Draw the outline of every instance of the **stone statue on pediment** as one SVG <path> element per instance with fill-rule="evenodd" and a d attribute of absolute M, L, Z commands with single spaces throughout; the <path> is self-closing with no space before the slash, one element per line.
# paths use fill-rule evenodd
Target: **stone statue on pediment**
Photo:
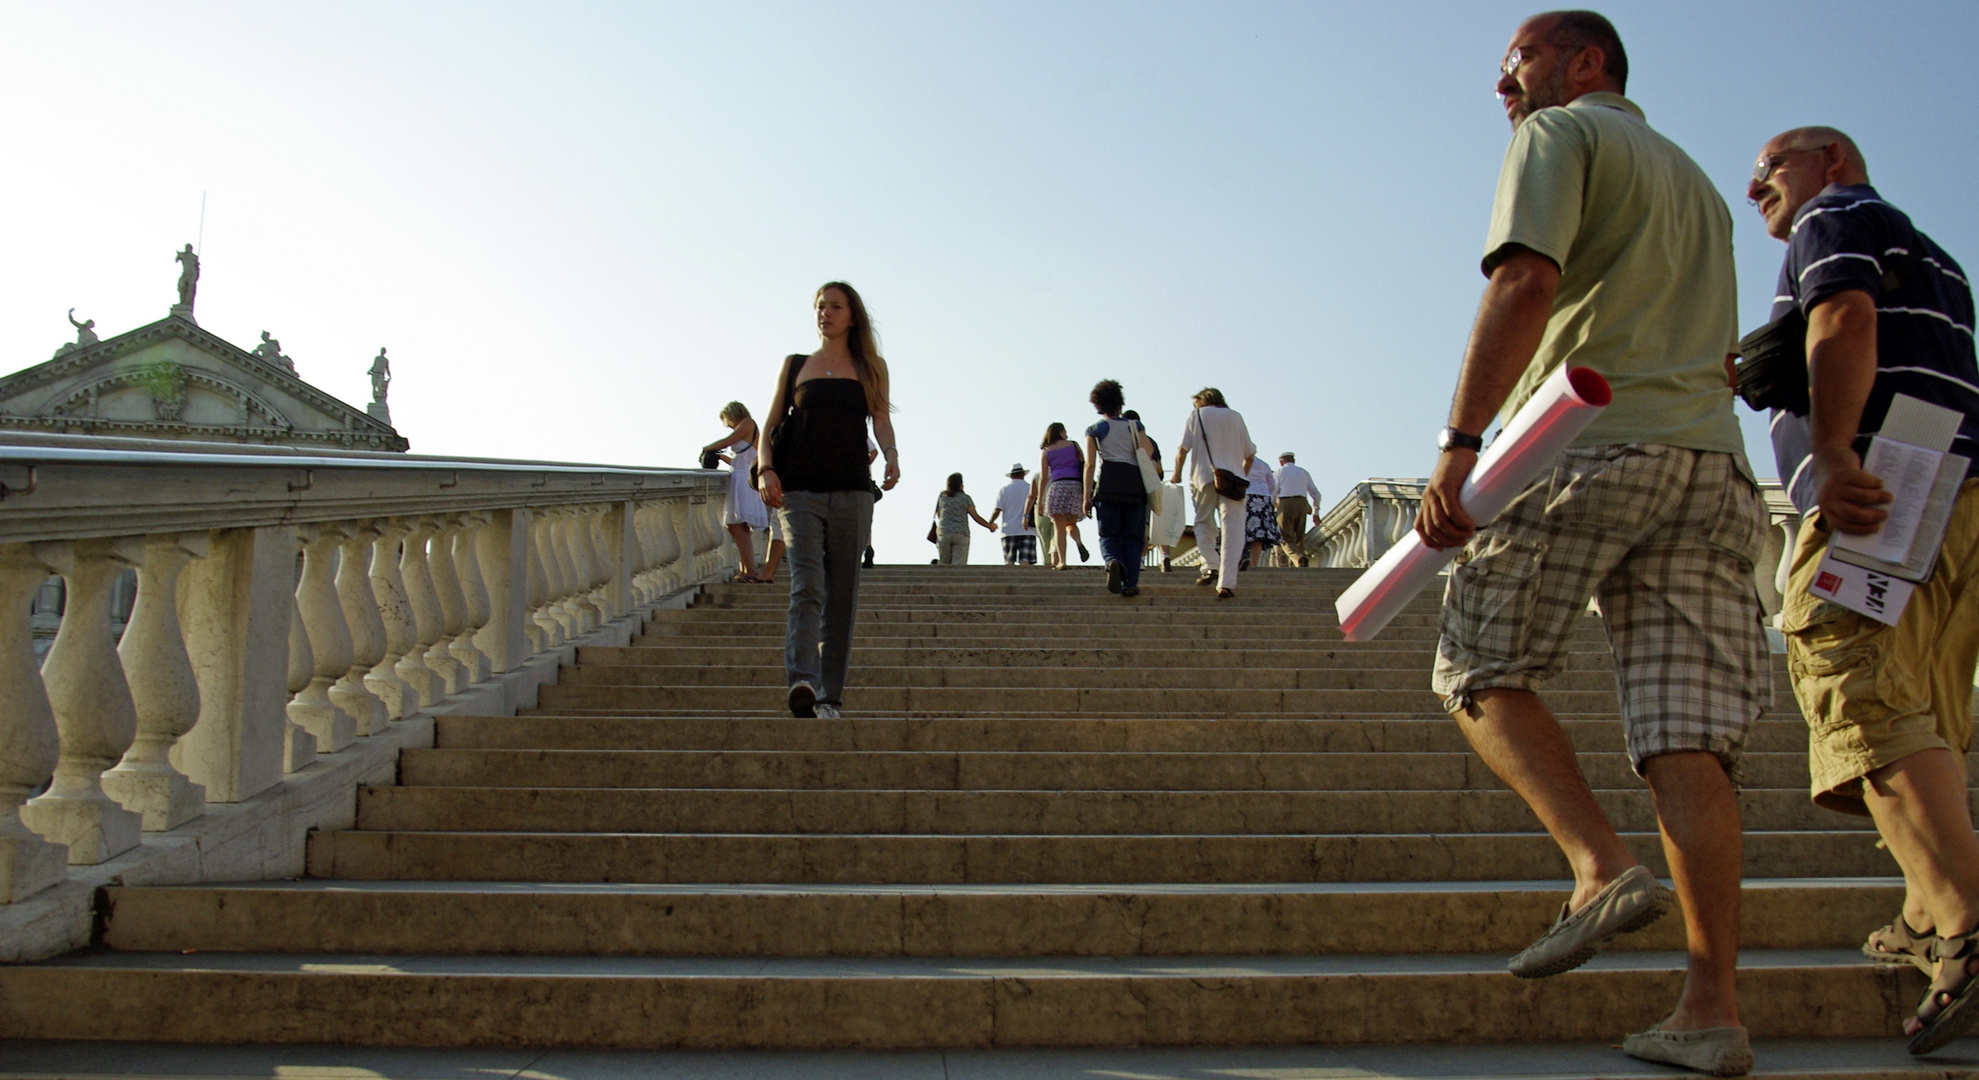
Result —
<path fill-rule="evenodd" d="M 94 319 L 77 322 L 74 318 L 74 309 L 70 308 L 67 315 L 68 320 L 77 331 L 77 340 L 74 347 L 85 348 L 98 343 L 99 339 L 93 329 L 94 325 Z"/>
<path fill-rule="evenodd" d="M 385 348 L 381 347 L 380 351 L 368 372 L 371 382 L 375 403 L 382 404 L 386 403 L 392 375 Z"/>
<path fill-rule="evenodd" d="M 183 266 L 177 285 L 179 300 L 178 307 L 190 312 L 194 304 L 197 283 L 200 271 L 199 259 L 189 242 L 183 249 L 175 255 L 175 260 Z"/>
<path fill-rule="evenodd" d="M 292 374 L 296 373 L 292 359 L 281 353 L 279 340 L 273 338 L 268 330 L 261 331 L 261 343 L 252 350 L 252 355 L 282 368 Z"/>

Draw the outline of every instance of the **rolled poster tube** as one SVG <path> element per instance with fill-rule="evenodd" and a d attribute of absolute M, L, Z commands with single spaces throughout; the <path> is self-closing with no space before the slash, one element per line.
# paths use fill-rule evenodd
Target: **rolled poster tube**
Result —
<path fill-rule="evenodd" d="M 1560 454 L 1612 400 L 1612 389 L 1600 374 L 1588 368 L 1561 366 L 1550 375 L 1483 453 L 1459 494 L 1460 504 L 1482 526 L 1498 516 L 1515 497 L 1542 476 Z M 1347 641 L 1368 641 L 1377 636 L 1400 610 L 1420 592 L 1461 549 L 1455 547 L 1441 551 L 1430 549 L 1412 529 L 1349 587 L 1335 603 L 1341 629 Z"/>

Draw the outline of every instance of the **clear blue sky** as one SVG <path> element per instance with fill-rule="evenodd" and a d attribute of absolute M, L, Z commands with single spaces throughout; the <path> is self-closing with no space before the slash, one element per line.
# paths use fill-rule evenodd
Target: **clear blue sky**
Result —
<path fill-rule="evenodd" d="M 1476 267 L 1507 127 L 1492 92 L 1496 66 L 1526 3 L 1316 4 L 500 4 L 28 3 L 0 2 L 0 130 L 11 257 L 0 271 L 0 370 L 28 367 L 73 336 L 62 314 L 72 304 L 106 336 L 161 317 L 174 298 L 173 250 L 194 238 L 207 191 L 200 323 L 244 347 L 272 329 L 305 378 L 356 404 L 369 399 L 364 371 L 382 343 L 394 357 L 393 416 L 417 451 L 687 466 L 731 397 L 764 408 L 781 355 L 815 347 L 808 303 L 816 284 L 842 276 L 868 297 L 894 371 L 905 482 L 875 523 L 881 559 L 926 560 L 926 514 L 945 475 L 959 469 L 984 504 L 1012 462 L 1032 463 L 1046 422 L 1089 423 L 1091 383 L 1117 377 L 1165 450 L 1174 443 L 1191 391 L 1213 383 L 1246 415 L 1265 452 L 1296 449 L 1330 503 L 1361 478 L 1426 473 L 1482 281 Z M 1979 4 L 1784 2 L 1608 3 L 1632 58 L 1631 96 L 1718 181 L 1736 217 L 1743 324 L 1763 322 L 1781 252 L 1742 198 L 1758 145 L 1787 126 L 1826 122 L 1858 137 L 1880 189 L 1970 268 L 1978 264 Z M 1758 472 L 1774 472 L 1761 428 L 1746 415 Z M 980 532 L 974 561 L 999 557 Z"/>

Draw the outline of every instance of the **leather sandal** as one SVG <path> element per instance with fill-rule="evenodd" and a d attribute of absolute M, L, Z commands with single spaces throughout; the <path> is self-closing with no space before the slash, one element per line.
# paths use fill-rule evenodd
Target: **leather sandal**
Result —
<path fill-rule="evenodd" d="M 1892 966 L 1915 965 L 1928 976 L 1934 974 L 1934 964 L 1931 957 L 1931 950 L 1938 939 L 1934 933 L 1919 933 L 1912 930 L 1901 913 L 1892 922 L 1871 933 L 1861 948 L 1862 954 L 1872 962 Z"/>
<path fill-rule="evenodd" d="M 1933 947 L 1933 956 L 1941 965 L 1917 1010 L 1916 1019 L 1921 1022 L 1907 1047 L 1912 1056 L 1931 1053 L 1979 1027 L 1979 977 L 1972 969 L 1979 961 L 1979 928 L 1964 935 L 1938 938 Z"/>

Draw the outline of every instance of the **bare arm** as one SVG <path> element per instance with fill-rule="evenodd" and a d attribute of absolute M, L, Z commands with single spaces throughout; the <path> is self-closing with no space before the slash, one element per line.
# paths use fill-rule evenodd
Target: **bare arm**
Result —
<path fill-rule="evenodd" d="M 1487 428 L 1530 363 L 1544 334 L 1558 288 L 1560 270 L 1550 259 L 1520 247 L 1495 267 L 1485 290 L 1467 347 L 1448 423 L 1460 432 L 1479 434 Z M 1426 545 L 1439 550 L 1463 544 L 1476 531 L 1476 523 L 1463 511 L 1458 496 L 1478 457 L 1474 451 L 1454 449 L 1442 453 L 1433 469 L 1419 512 L 1416 531 Z"/>
<path fill-rule="evenodd" d="M 766 505 L 773 509 L 782 508 L 783 494 L 772 453 L 772 439 L 766 437 L 761 439 L 757 466 L 759 490 Z M 786 358 L 780 370 L 768 415 L 771 433 L 781 425 L 789 406 L 784 389 L 789 384 L 793 366 L 801 359 L 792 355 Z"/>
<path fill-rule="evenodd" d="M 1096 439 L 1089 434 L 1086 438 L 1086 453 L 1082 471 L 1083 475 L 1084 504 L 1089 514 L 1093 505 L 1094 487 L 1094 470 L 1098 455 Z"/>
<path fill-rule="evenodd" d="M 881 486 L 883 490 L 892 490 L 899 481 L 900 475 L 898 450 L 895 441 L 895 434 L 889 410 L 884 408 L 872 417 L 874 435 L 886 462 Z"/>
<path fill-rule="evenodd" d="M 1812 467 L 1819 511 L 1833 528 L 1844 533 L 1873 533 L 1889 515 L 1880 506 L 1894 499 L 1878 478 L 1864 470 L 1852 445 L 1860 428 L 1862 414 L 1875 380 L 1877 365 L 1877 315 L 1874 299 L 1865 291 L 1849 290 L 1820 299 L 1808 314 L 1807 350 L 1811 406 Z"/>
<path fill-rule="evenodd" d="M 1189 452 L 1187 448 L 1178 443 L 1175 455 L 1175 461 L 1170 482 L 1179 485 L 1182 481 L 1184 466 Z"/>

